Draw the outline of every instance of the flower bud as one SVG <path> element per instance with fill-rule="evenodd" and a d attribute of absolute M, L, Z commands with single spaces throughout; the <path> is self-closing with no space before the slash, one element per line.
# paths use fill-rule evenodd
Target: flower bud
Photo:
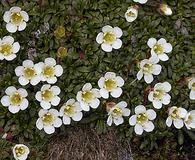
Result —
<path fill-rule="evenodd" d="M 167 16 L 172 15 L 172 11 L 170 7 L 166 4 L 160 4 L 160 5 L 159 9 L 162 14 L 167 15 Z"/>

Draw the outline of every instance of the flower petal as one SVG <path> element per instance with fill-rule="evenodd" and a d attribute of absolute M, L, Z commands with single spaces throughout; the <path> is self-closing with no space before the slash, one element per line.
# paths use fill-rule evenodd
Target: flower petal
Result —
<path fill-rule="evenodd" d="M 134 128 L 135 133 L 139 135 L 141 135 L 143 132 L 143 128 L 140 124 L 136 124 Z"/>
<path fill-rule="evenodd" d="M 122 44 L 122 41 L 119 39 L 118 39 L 112 44 L 112 48 L 117 49 L 121 48 Z"/>
<path fill-rule="evenodd" d="M 61 91 L 61 89 L 57 86 L 53 86 L 51 87 L 51 91 L 52 91 L 54 95 L 59 95 Z"/>
<path fill-rule="evenodd" d="M 193 90 L 191 90 L 190 93 L 190 98 L 191 100 L 195 100 L 195 91 Z"/>
<path fill-rule="evenodd" d="M 118 76 L 114 79 L 116 79 L 117 85 L 117 86 L 122 87 L 124 85 L 124 81 L 122 77 Z"/>
<path fill-rule="evenodd" d="M 36 122 L 36 127 L 40 130 L 44 129 L 43 128 L 43 123 L 41 118 L 38 118 Z"/>
<path fill-rule="evenodd" d="M 136 114 L 145 113 L 146 112 L 146 108 L 142 105 L 139 105 L 135 107 L 135 112 Z"/>
<path fill-rule="evenodd" d="M 11 33 L 15 33 L 17 30 L 17 26 L 16 26 L 11 23 L 7 23 L 6 26 L 7 31 Z"/>
<path fill-rule="evenodd" d="M 71 122 L 71 118 L 65 115 L 63 117 L 63 122 L 65 125 L 69 125 Z"/>
<path fill-rule="evenodd" d="M 137 74 L 137 79 L 140 80 L 142 79 L 143 75 L 143 71 L 141 69 Z"/>
<path fill-rule="evenodd" d="M 27 91 L 25 90 L 27 89 L 20 88 L 19 87 L 18 92 L 22 97 L 27 97 L 28 95 Z"/>
<path fill-rule="evenodd" d="M 49 77 L 51 78 L 47 78 L 47 82 L 50 84 L 53 84 L 57 82 L 57 78 L 55 77 Z"/>
<path fill-rule="evenodd" d="M 46 58 L 44 62 L 46 63 L 44 64 L 51 66 L 55 66 L 56 64 L 56 60 L 54 58 L 48 57 L 50 58 Z"/>
<path fill-rule="evenodd" d="M 34 86 L 38 84 L 41 80 L 41 77 L 38 75 L 34 76 L 30 81 L 30 83 Z"/>
<path fill-rule="evenodd" d="M 116 98 L 120 97 L 122 93 L 122 89 L 119 87 L 116 88 L 111 91 L 111 95 L 115 98 Z"/>
<path fill-rule="evenodd" d="M 56 118 L 53 124 L 55 128 L 56 127 L 59 128 L 62 124 L 62 120 L 60 118 Z"/>
<path fill-rule="evenodd" d="M 15 87 L 13 86 L 11 86 L 9 87 L 5 90 L 5 93 L 8 95 L 10 95 L 17 91 Z"/>
<path fill-rule="evenodd" d="M 165 94 L 162 98 L 162 102 L 164 105 L 168 105 L 170 102 L 171 96 L 169 94 Z"/>
<path fill-rule="evenodd" d="M 118 27 L 114 27 L 113 30 L 113 32 L 117 38 L 120 38 L 121 37 L 123 33 L 121 29 Z M 121 42 L 121 44 L 122 44 L 122 43 Z"/>
<path fill-rule="evenodd" d="M 27 99 L 25 99 L 27 98 L 23 99 L 22 103 L 20 105 L 20 109 L 23 110 L 24 110 L 28 107 L 29 103 Z"/>
<path fill-rule="evenodd" d="M 23 31 L 26 27 L 26 22 L 24 21 L 19 25 L 18 30 L 19 31 Z"/>
<path fill-rule="evenodd" d="M 163 45 L 167 43 L 165 39 L 164 38 L 160 38 L 158 41 L 159 44 Z"/>
<path fill-rule="evenodd" d="M 117 126 L 123 123 L 124 121 L 123 117 L 117 117 L 119 118 L 114 118 L 114 122 L 116 126 L 117 124 Z"/>
<path fill-rule="evenodd" d="M 53 126 L 47 125 L 49 126 L 44 126 L 44 130 L 47 134 L 51 134 L 55 132 L 55 128 Z"/>
<path fill-rule="evenodd" d="M 154 124 L 150 121 L 146 122 L 144 125 L 144 129 L 146 132 L 150 132 L 154 130 Z"/>
<path fill-rule="evenodd" d="M 147 44 L 150 48 L 154 48 L 153 47 L 157 42 L 158 41 L 154 38 L 150 38 L 147 43 Z"/>
<path fill-rule="evenodd" d="M 22 76 L 20 77 L 19 77 L 18 81 L 22 86 L 23 84 L 23 86 L 28 84 L 29 82 L 30 81 Z"/>
<path fill-rule="evenodd" d="M 1 102 L 3 106 L 9 106 L 10 104 L 10 100 L 9 96 L 6 95 L 1 98 Z"/>
<path fill-rule="evenodd" d="M 112 116 L 110 114 L 107 120 L 107 123 L 110 127 L 112 124 Z"/>
<path fill-rule="evenodd" d="M 167 43 L 163 45 L 164 51 L 164 52 L 168 53 L 172 51 L 172 45 L 169 43 Z"/>
<path fill-rule="evenodd" d="M 107 25 L 102 28 L 102 32 L 105 32 L 103 33 L 108 32 L 112 32 L 113 30 L 113 28 L 109 25 Z"/>
<path fill-rule="evenodd" d="M 87 83 L 82 87 L 82 91 L 88 91 L 92 89 L 92 87 L 91 83 Z"/>
<path fill-rule="evenodd" d="M 20 13 L 22 16 L 25 22 L 26 20 L 26 22 L 29 21 L 29 17 L 27 13 L 28 12 L 22 11 Z"/>
<path fill-rule="evenodd" d="M 16 58 L 16 54 L 10 54 L 10 55 L 3 57 L 8 61 L 10 61 Z"/>
<path fill-rule="evenodd" d="M 20 108 L 21 107 L 15 106 L 10 105 L 8 108 L 9 111 L 14 114 L 18 112 L 19 112 Z"/>
<path fill-rule="evenodd" d="M 97 35 L 96 40 L 96 41 L 98 44 L 102 44 L 103 42 L 103 36 L 104 36 L 102 32 L 101 32 Z"/>
<path fill-rule="evenodd" d="M 96 98 L 92 100 L 93 101 L 90 101 L 89 105 L 92 106 L 90 107 L 95 109 L 99 106 L 100 102 L 99 99 Z"/>
<path fill-rule="evenodd" d="M 155 75 L 159 75 L 161 71 L 162 68 L 161 65 L 157 64 L 155 65 L 153 65 L 153 69 L 152 73 Z"/>
<path fill-rule="evenodd" d="M 41 103 L 40 104 L 43 109 L 50 109 L 51 107 L 51 103 L 45 101 L 41 101 Z"/>
<path fill-rule="evenodd" d="M 130 114 L 130 110 L 128 108 L 124 108 L 123 110 L 123 114 L 122 112 L 123 116 L 129 116 Z"/>
<path fill-rule="evenodd" d="M 83 113 L 81 112 L 76 112 L 72 117 L 73 120 L 76 121 L 80 121 L 82 119 L 83 115 Z"/>
<path fill-rule="evenodd" d="M 16 43 L 13 43 L 13 53 L 16 53 L 20 50 L 20 46 L 18 42 L 14 42 Z"/>
<path fill-rule="evenodd" d="M 112 46 L 108 44 L 102 43 L 101 46 L 102 50 L 104 50 L 106 52 L 111 52 L 112 50 Z"/>
<path fill-rule="evenodd" d="M 100 94 L 104 99 L 108 99 L 109 95 L 109 93 L 106 89 L 102 88 L 101 90 L 100 88 Z"/>
<path fill-rule="evenodd" d="M 184 125 L 183 120 L 181 119 L 177 119 L 173 121 L 174 126 L 178 129 L 181 129 Z"/>
<path fill-rule="evenodd" d="M 148 84 L 150 84 L 154 79 L 152 75 L 153 74 L 145 74 L 144 77 L 145 82 Z"/>
<path fill-rule="evenodd" d="M 102 88 L 104 87 L 104 83 L 105 79 L 106 78 L 102 77 L 98 80 L 98 85 L 101 89 Z"/>
<path fill-rule="evenodd" d="M 152 109 L 148 109 L 146 112 L 147 116 L 149 120 L 154 120 L 156 117 L 156 112 Z"/>
<path fill-rule="evenodd" d="M 7 23 L 9 23 L 11 15 L 11 12 L 10 11 L 6 11 L 3 16 L 3 20 Z"/>
<path fill-rule="evenodd" d="M 63 74 L 63 69 L 61 65 L 56 65 L 55 68 L 55 74 L 58 78 L 59 77 Z"/>
<path fill-rule="evenodd" d="M 56 96 L 51 100 L 51 104 L 54 106 L 57 106 L 60 102 L 61 98 L 60 100 L 60 97 Z"/>
<path fill-rule="evenodd" d="M 85 111 L 89 111 L 90 109 L 89 105 L 87 103 L 81 102 L 80 101 L 81 108 Z"/>
<path fill-rule="evenodd" d="M 158 109 L 162 108 L 162 102 L 158 100 L 153 100 L 153 103 L 152 101 L 154 108 Z"/>
<path fill-rule="evenodd" d="M 171 117 L 168 117 L 166 120 L 166 124 L 169 128 L 172 124 L 172 120 Z"/>
<path fill-rule="evenodd" d="M 165 61 L 169 60 L 169 56 L 168 58 L 167 54 L 166 54 L 162 53 L 164 54 L 159 54 L 158 56 L 161 61 Z"/>
<path fill-rule="evenodd" d="M 129 123 L 132 127 L 133 126 L 135 125 L 137 120 L 136 121 L 137 117 L 136 115 L 132 115 L 129 119 Z"/>

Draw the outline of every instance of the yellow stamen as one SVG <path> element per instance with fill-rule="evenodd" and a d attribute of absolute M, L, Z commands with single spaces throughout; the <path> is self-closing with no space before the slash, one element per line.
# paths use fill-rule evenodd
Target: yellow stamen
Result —
<path fill-rule="evenodd" d="M 25 152 L 25 147 L 21 146 L 20 147 L 16 147 L 15 150 L 16 156 L 18 157 L 22 156 Z"/>
<path fill-rule="evenodd" d="M 50 113 L 49 112 L 45 114 L 44 114 L 42 118 L 43 123 L 46 125 L 47 125 L 51 124 L 54 120 L 54 116 Z"/>
<path fill-rule="evenodd" d="M 83 91 L 82 94 L 82 100 L 86 102 L 88 102 L 94 98 L 92 91 Z"/>
<path fill-rule="evenodd" d="M 157 43 L 157 44 L 154 45 L 153 49 L 156 54 L 162 54 L 163 52 L 163 46 L 162 45 Z"/>
<path fill-rule="evenodd" d="M 70 105 L 67 105 L 64 109 L 64 114 L 68 116 L 72 115 L 74 112 L 74 106 Z"/>
<path fill-rule="evenodd" d="M 127 16 L 131 17 L 135 17 L 136 16 L 135 13 L 134 13 L 131 11 L 130 10 L 127 14 Z"/>
<path fill-rule="evenodd" d="M 138 123 L 142 125 L 149 120 L 148 119 L 148 118 L 146 114 L 144 113 L 139 113 L 141 114 L 137 115 L 137 123 Z"/>
<path fill-rule="evenodd" d="M 111 116 L 116 118 L 122 116 L 122 109 L 118 107 L 117 107 L 112 111 L 111 115 L 113 115 Z"/>
<path fill-rule="evenodd" d="M 115 80 L 111 79 L 106 79 L 104 83 L 104 88 L 109 91 L 111 91 L 115 88 L 116 88 L 117 85 Z"/>
<path fill-rule="evenodd" d="M 116 37 L 113 33 L 109 32 L 105 32 L 103 38 L 103 42 L 107 44 L 112 44 L 116 39 Z"/>
<path fill-rule="evenodd" d="M 54 76 L 54 67 L 50 66 L 45 66 L 43 69 L 43 75 L 47 77 L 51 77 Z"/>
<path fill-rule="evenodd" d="M 189 115 L 187 120 L 185 122 L 188 124 L 192 123 L 193 118 L 192 115 Z"/>
<path fill-rule="evenodd" d="M 146 63 L 143 68 L 143 72 L 146 73 L 151 73 L 152 68 L 152 64 Z"/>
<path fill-rule="evenodd" d="M 48 101 L 52 99 L 53 97 L 53 92 L 52 91 L 48 89 L 49 90 L 46 90 L 42 91 L 41 96 L 42 94 L 42 99 Z"/>
<path fill-rule="evenodd" d="M 35 75 L 36 73 L 34 69 L 35 68 L 25 68 L 24 71 L 24 77 L 28 79 L 32 79 Z"/>
<path fill-rule="evenodd" d="M 154 91 L 154 95 L 153 93 L 154 98 L 159 100 L 160 99 L 161 99 L 164 94 L 165 93 L 161 90 L 158 90 Z"/>
<path fill-rule="evenodd" d="M 11 54 L 12 52 L 12 45 L 8 44 L 1 44 L 0 47 L 0 53 L 1 53 L 5 56 L 7 56 Z"/>
<path fill-rule="evenodd" d="M 23 19 L 22 15 L 18 12 L 16 13 L 12 13 L 11 18 L 11 23 L 12 23 L 18 26 L 19 25 L 20 25 L 23 20 Z"/>
<path fill-rule="evenodd" d="M 10 97 L 10 101 L 12 105 L 16 106 L 21 104 L 23 98 L 22 97 L 18 92 L 13 93 Z"/>

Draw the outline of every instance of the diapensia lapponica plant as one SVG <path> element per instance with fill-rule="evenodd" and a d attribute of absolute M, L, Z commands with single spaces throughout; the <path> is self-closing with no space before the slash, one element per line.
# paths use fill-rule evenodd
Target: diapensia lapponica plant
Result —
<path fill-rule="evenodd" d="M 169 127 L 171 127 L 172 123 L 175 128 L 180 129 L 185 126 L 189 130 L 195 128 L 195 110 L 188 111 L 180 106 L 175 106 L 167 107 L 171 101 L 170 93 L 172 88 L 171 84 L 167 81 L 156 83 L 153 87 L 149 89 L 148 98 L 149 102 L 153 107 L 153 109 L 148 109 L 144 104 L 135 105 L 133 110 L 126 102 L 121 100 L 121 98 L 125 81 L 118 73 L 110 72 L 102 73 L 102 77 L 98 77 L 96 85 L 98 89 L 89 82 L 85 82 L 79 89 L 75 97 L 63 102 L 64 97 L 59 96 L 61 92 L 64 88 L 57 87 L 58 78 L 62 77 L 64 69 L 57 61 L 58 60 L 51 57 L 48 57 L 36 62 L 29 59 L 22 61 L 15 69 L 15 74 L 21 87 L 17 86 L 10 86 L 5 89 L 5 92 L 1 99 L 1 103 L 13 114 L 20 114 L 21 110 L 24 110 L 30 107 L 28 99 L 30 95 L 24 87 L 28 85 L 34 87 L 40 83 L 42 84 L 42 87 L 36 90 L 33 96 L 35 100 L 40 106 L 38 113 L 37 120 L 34 125 L 42 132 L 41 130 L 48 134 L 53 134 L 55 130 L 63 125 L 70 125 L 74 121 L 81 121 L 85 113 L 91 110 L 96 110 L 103 102 L 109 98 L 115 99 L 111 102 L 107 101 L 106 105 L 107 117 L 107 125 L 112 126 L 113 124 L 117 126 L 125 123 L 125 119 L 129 119 L 129 127 L 133 126 L 134 130 L 137 135 L 141 135 L 145 132 L 152 132 L 155 128 L 154 122 L 157 117 L 160 110 L 166 107 L 168 111 L 168 115 L 164 123 Z M 148 41 L 146 45 L 150 51 L 150 57 L 146 59 L 140 60 L 138 67 L 137 80 L 139 81 L 143 78 L 146 84 L 151 84 L 163 69 L 163 62 L 168 63 L 169 55 L 174 49 L 169 41 L 161 37 L 149 37 Z M 117 26 L 112 26 L 109 24 L 102 27 L 96 38 L 97 43 L 104 52 L 111 52 L 114 50 L 118 50 L 123 46 L 122 37 L 124 31 Z M 3 18 L 6 24 L 6 28 L 8 32 L 13 33 L 24 30 L 29 20 L 28 14 L 19 7 L 12 7 L 10 10 L 5 12 Z M 5 36 L 0 39 L 0 59 L 3 60 L 11 61 L 16 58 L 21 47 L 18 41 L 11 36 Z M 15 159 L 20 160 L 25 160 L 30 152 L 28 147 L 23 144 L 18 144 L 13 147 L 13 154 Z M 126 21 L 131 23 L 137 19 L 139 7 L 135 6 L 130 6 L 124 14 Z M 188 86 L 189 90 L 189 98 L 194 101 L 195 97 L 195 78 L 190 78 Z M 172 13 L 170 7 L 165 4 L 160 6 L 160 10 L 166 15 L 171 15 Z M 133 0 L 143 5 L 147 0 Z M 62 26 L 58 30 L 60 33 L 65 31 Z M 65 35 L 63 34 L 58 34 L 57 30 L 54 36 Z M 60 110 L 56 110 L 56 106 L 60 106 Z M 62 100 L 63 104 L 60 103 Z"/>

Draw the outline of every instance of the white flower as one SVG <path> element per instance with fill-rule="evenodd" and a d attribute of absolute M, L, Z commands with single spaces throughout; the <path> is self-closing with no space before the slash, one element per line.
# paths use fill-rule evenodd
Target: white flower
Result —
<path fill-rule="evenodd" d="M 99 90 L 95 88 L 92 88 L 92 85 L 90 83 L 86 83 L 83 87 L 81 92 L 80 90 L 77 94 L 76 98 L 79 103 L 80 103 L 81 107 L 84 111 L 89 111 L 90 109 L 90 107 L 95 109 L 99 106 L 100 102 L 98 98 L 100 98 L 101 97 L 99 93 Z"/>
<path fill-rule="evenodd" d="M 158 41 L 154 38 L 150 38 L 147 43 L 147 44 L 151 49 L 151 55 L 157 55 L 158 58 L 162 61 L 167 61 L 169 58 L 166 53 L 170 53 L 172 50 L 172 46 L 169 42 L 168 44 L 164 38 L 160 38 Z"/>
<path fill-rule="evenodd" d="M 133 6 L 129 7 L 128 8 L 128 9 L 125 14 L 125 17 L 128 22 L 132 22 L 137 18 L 138 14 L 138 9 L 137 9 Z"/>
<path fill-rule="evenodd" d="M 40 76 L 41 70 L 39 63 L 38 64 L 34 64 L 33 61 L 29 60 L 24 60 L 22 64 L 24 66 L 19 66 L 15 68 L 15 72 L 16 76 L 20 77 L 19 78 L 18 80 L 21 85 L 26 85 L 30 82 L 32 85 L 36 85 L 40 82 L 41 78 Z"/>
<path fill-rule="evenodd" d="M 185 118 L 184 119 L 184 123 L 187 129 L 194 129 L 195 127 L 195 110 L 191 110 L 193 111 L 188 112 Z"/>
<path fill-rule="evenodd" d="M 15 160 L 26 160 L 28 158 L 28 154 L 30 153 L 29 149 L 26 145 L 22 144 L 16 144 L 13 148 L 12 150 Z"/>
<path fill-rule="evenodd" d="M 143 4 L 147 2 L 149 0 L 134 0 L 132 1 L 137 2 Z"/>
<path fill-rule="evenodd" d="M 186 109 L 185 109 L 181 107 L 177 108 L 179 107 L 174 106 L 170 108 L 169 111 L 169 115 L 166 121 L 166 124 L 169 128 L 172 124 L 172 122 L 177 129 L 181 129 L 184 125 L 184 118 L 186 117 L 187 113 Z"/>
<path fill-rule="evenodd" d="M 52 58 L 46 58 L 44 62 L 45 63 L 41 62 L 38 64 L 41 65 L 42 73 L 41 72 L 41 77 L 42 81 L 47 81 L 47 83 L 53 84 L 57 82 L 57 78 L 55 77 L 60 77 L 62 75 L 63 71 L 63 69 L 61 65 L 56 65 L 56 60 Z"/>
<path fill-rule="evenodd" d="M 135 115 L 132 115 L 129 119 L 129 123 L 131 126 L 135 126 L 134 129 L 135 133 L 139 135 L 140 135 L 144 132 L 143 131 L 149 132 L 153 131 L 154 127 L 154 125 L 151 120 L 154 120 L 156 117 L 156 112 L 152 109 L 145 110 L 147 109 L 142 105 L 137 105 L 139 106 L 135 107 Z"/>
<path fill-rule="evenodd" d="M 140 70 L 137 74 L 137 79 L 140 80 L 144 75 L 144 78 L 145 82 L 149 84 L 150 83 L 154 80 L 153 75 L 159 75 L 161 71 L 162 68 L 161 65 L 157 64 L 159 61 L 158 57 L 155 55 L 154 55 L 148 59 L 145 59 L 140 62 L 139 67 L 140 65 Z"/>
<path fill-rule="evenodd" d="M 41 106 L 43 109 L 47 109 L 51 108 L 51 105 L 56 106 L 60 103 L 60 97 L 57 95 L 59 95 L 61 91 L 59 87 L 57 86 L 52 86 L 48 84 L 46 84 L 41 87 L 41 91 L 38 91 L 35 96 L 35 98 L 39 101 Z"/>
<path fill-rule="evenodd" d="M 112 124 L 113 123 L 118 126 L 119 125 L 123 123 L 124 121 L 123 116 L 128 116 L 130 115 L 130 111 L 127 107 L 126 109 L 127 105 L 128 104 L 124 101 L 122 101 L 112 107 L 108 112 L 108 116 L 107 123 L 110 127 Z"/>
<path fill-rule="evenodd" d="M 190 90 L 191 88 L 190 94 L 190 98 L 191 100 L 195 100 L 195 78 L 193 78 L 189 81 L 188 86 Z"/>
<path fill-rule="evenodd" d="M 77 102 L 73 99 L 69 99 L 60 109 L 60 115 L 63 116 L 63 122 L 65 125 L 69 125 L 71 122 L 71 118 L 75 121 L 79 121 L 81 120 L 83 116 L 82 109 L 79 103 L 80 102 Z"/>
<path fill-rule="evenodd" d="M 20 7 L 12 7 L 10 10 L 5 12 L 3 18 L 6 23 L 7 23 L 6 25 L 6 29 L 11 33 L 13 33 L 17 31 L 17 30 L 20 31 L 24 30 L 26 27 L 26 23 L 29 19 L 29 18 L 28 14 L 24 11 L 22 11 Z"/>
<path fill-rule="evenodd" d="M 6 59 L 4 60 L 10 61 L 16 58 L 16 53 L 20 50 L 20 46 L 18 42 L 14 42 L 14 38 L 10 36 L 6 36 L 1 39 L 0 40 L 0 60 Z"/>
<path fill-rule="evenodd" d="M 107 25 L 102 28 L 102 32 L 101 32 L 97 35 L 96 40 L 98 44 L 101 44 L 101 48 L 106 52 L 111 52 L 113 48 L 116 49 L 117 49 L 121 48 L 122 44 L 122 42 L 119 38 L 121 37 L 123 33 L 121 29 L 118 27 L 114 27 L 114 28 L 108 25 Z"/>
<path fill-rule="evenodd" d="M 40 130 L 44 129 L 44 130 L 47 134 L 51 134 L 55 132 L 55 128 L 59 128 L 62 124 L 62 120 L 58 117 L 60 116 L 59 112 L 55 109 L 45 110 L 46 109 L 41 109 L 38 114 L 39 116 L 38 120 L 36 122 L 36 127 Z"/>
<path fill-rule="evenodd" d="M 5 91 L 6 95 L 1 98 L 1 101 L 2 105 L 8 107 L 9 111 L 14 114 L 20 111 L 21 110 L 25 110 L 28 106 L 29 103 L 27 99 L 26 98 L 28 94 L 26 90 L 22 88 L 17 89 L 13 86 L 8 87 Z"/>
<path fill-rule="evenodd" d="M 124 84 L 124 79 L 123 81 L 122 77 L 118 76 L 113 72 L 107 72 L 104 77 L 101 77 L 98 81 L 98 85 L 100 88 L 100 94 L 103 98 L 108 99 L 109 95 L 110 92 L 112 96 L 112 97 L 116 98 L 120 97 L 122 93 L 122 89 L 121 88 Z"/>
<path fill-rule="evenodd" d="M 161 4 L 160 6 L 160 10 L 163 14 L 168 16 L 171 15 L 172 15 L 172 11 L 170 7 L 166 4 Z"/>
<path fill-rule="evenodd" d="M 166 92 L 169 92 L 171 90 L 171 86 L 170 83 L 166 82 L 162 83 L 159 83 L 155 84 L 154 88 L 153 89 L 149 94 L 148 96 L 148 100 L 152 102 L 154 107 L 154 108 L 158 109 L 162 108 L 162 104 L 167 105 L 170 103 L 171 96 Z"/>

